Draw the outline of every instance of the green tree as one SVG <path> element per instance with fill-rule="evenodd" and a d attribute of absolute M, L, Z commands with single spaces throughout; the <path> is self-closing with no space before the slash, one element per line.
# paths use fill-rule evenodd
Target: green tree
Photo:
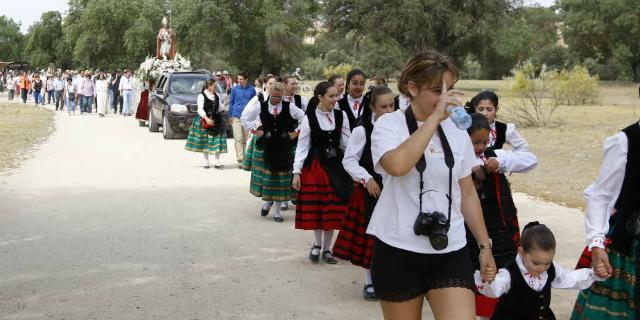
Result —
<path fill-rule="evenodd" d="M 327 25 L 330 29 L 344 33 L 355 31 L 363 35 L 374 34 L 390 37 L 411 53 L 421 51 L 429 48 L 436 49 L 454 56 L 463 56 L 470 50 L 464 43 L 474 34 L 478 24 L 484 21 L 493 21 L 501 19 L 506 13 L 521 2 L 517 0 L 496 0 L 486 1 L 464 0 L 329 0 L 325 2 L 325 16 L 327 20 Z"/>
<path fill-rule="evenodd" d="M 598 72 L 602 79 L 632 80 L 640 81 L 640 31 L 640 0 L 608 0 L 594 1 L 572 0 L 559 0 L 557 4 L 563 18 L 563 36 L 569 46 L 571 54 L 580 61 L 584 61 L 594 71 Z"/>
<path fill-rule="evenodd" d="M 2 15 L 0 18 L 0 60 L 5 61 L 18 61 L 23 59 L 24 57 L 22 49 L 23 37 L 20 31 L 20 24 L 17 23 L 12 19 Z"/>
<path fill-rule="evenodd" d="M 29 29 L 27 37 L 26 51 L 30 57 L 30 62 L 32 66 L 43 68 L 47 67 L 51 63 L 59 64 L 62 60 L 59 55 L 61 53 L 59 43 L 63 39 L 62 26 L 62 18 L 60 13 L 56 11 L 49 11 L 43 13 L 40 20 L 32 25 Z"/>

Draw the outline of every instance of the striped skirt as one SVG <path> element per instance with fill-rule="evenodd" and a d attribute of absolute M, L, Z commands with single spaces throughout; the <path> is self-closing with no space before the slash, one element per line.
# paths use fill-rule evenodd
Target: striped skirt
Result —
<path fill-rule="evenodd" d="M 640 300 L 639 292 L 640 282 L 638 278 L 638 268 L 640 256 L 640 240 L 634 240 L 632 252 L 632 256 L 625 256 L 614 250 L 610 250 L 608 255 L 610 264 L 613 268 L 613 276 L 602 282 L 596 282 L 589 288 L 581 291 L 578 295 L 571 318 L 573 320 L 587 320 L 610 319 L 614 320 L 631 319 L 639 319 L 640 315 L 638 311 Z"/>
<path fill-rule="evenodd" d="M 374 237 L 366 233 L 368 223 L 365 216 L 365 192 L 368 192 L 360 183 L 355 183 L 353 193 L 347 206 L 347 210 L 339 233 L 333 248 L 333 255 L 338 258 L 349 261 L 354 265 L 369 269 L 371 265 L 371 259 L 373 255 L 373 249 L 375 241 Z"/>
<path fill-rule="evenodd" d="M 295 192 L 292 187 L 292 175 L 291 171 L 285 172 L 273 172 L 267 168 L 264 162 L 264 149 L 254 143 L 252 149 L 250 193 L 257 197 L 261 197 L 263 201 L 278 201 L 276 202 L 289 201 L 295 199 Z"/>
<path fill-rule="evenodd" d="M 200 121 L 202 117 L 196 115 L 190 128 L 189 133 L 185 147 L 186 150 L 203 153 L 207 152 L 211 154 L 216 154 L 227 153 L 226 131 L 222 131 L 214 136 L 207 130 L 202 128 Z"/>
<path fill-rule="evenodd" d="M 242 166 L 243 164 L 243 169 L 246 171 L 252 171 L 253 163 L 253 155 L 254 155 L 257 138 L 253 133 L 249 133 L 246 150 L 245 151 Z"/>
<path fill-rule="evenodd" d="M 346 205 L 340 204 L 341 200 L 337 196 L 336 192 L 332 186 L 325 170 L 317 159 L 314 159 L 309 166 L 303 168 L 300 178 L 300 190 L 297 195 L 295 228 L 305 230 L 339 230 L 341 226 L 344 215 L 347 209 Z"/>

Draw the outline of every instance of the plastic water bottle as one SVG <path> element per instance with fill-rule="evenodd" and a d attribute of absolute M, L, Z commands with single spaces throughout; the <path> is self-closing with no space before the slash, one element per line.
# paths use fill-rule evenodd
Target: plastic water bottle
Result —
<path fill-rule="evenodd" d="M 462 106 L 450 106 L 447 108 L 449 115 L 450 119 L 452 120 L 458 129 L 463 130 L 467 130 L 471 126 L 472 122 L 471 116 L 467 112 Z"/>

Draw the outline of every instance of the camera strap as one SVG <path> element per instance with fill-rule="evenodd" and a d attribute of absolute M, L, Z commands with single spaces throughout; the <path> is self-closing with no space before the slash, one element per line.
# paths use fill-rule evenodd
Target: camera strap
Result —
<path fill-rule="evenodd" d="M 454 166 L 454 157 L 450 145 L 440 124 L 437 128 L 445 156 L 445 161 L 446 165 L 449 169 L 449 190 L 447 195 L 448 201 L 448 211 L 447 222 L 450 222 L 451 217 L 452 197 L 452 170 Z M 419 160 L 415 165 L 416 169 L 420 174 L 420 185 L 419 204 L 420 212 L 423 212 L 422 207 L 422 196 L 424 193 L 424 185 L 423 174 L 426 169 L 426 160 L 423 152 Z M 411 106 L 405 110 L 405 116 L 410 136 L 412 135 L 418 128 L 416 119 Z"/>

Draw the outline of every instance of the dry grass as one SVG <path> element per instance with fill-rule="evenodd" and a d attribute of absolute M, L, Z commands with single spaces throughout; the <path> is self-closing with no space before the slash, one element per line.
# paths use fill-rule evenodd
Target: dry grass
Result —
<path fill-rule="evenodd" d="M 509 177 L 515 191 L 525 192 L 566 206 L 584 208 L 583 190 L 596 179 L 601 162 L 604 140 L 640 118 L 640 100 L 638 100 L 638 84 L 629 83 L 601 82 L 601 106 L 561 106 L 556 113 L 563 124 L 557 127 L 535 128 L 519 128 L 518 131 L 527 139 L 532 151 L 539 157 L 539 166 L 528 174 L 514 174 Z M 509 107 L 518 102 L 509 93 L 507 81 L 484 81 L 466 80 L 459 83 L 457 87 L 465 92 L 469 98 L 482 89 L 492 89 L 497 91 L 501 99 L 498 117 L 509 114 Z"/>
<path fill-rule="evenodd" d="M 45 140 L 53 130 L 53 119 L 54 113 L 48 110 L 40 109 L 37 112 L 32 104 L 27 105 L 8 103 L 0 103 L 0 172 L 17 167 L 20 161 L 27 157 L 28 153 L 39 143 Z"/>

